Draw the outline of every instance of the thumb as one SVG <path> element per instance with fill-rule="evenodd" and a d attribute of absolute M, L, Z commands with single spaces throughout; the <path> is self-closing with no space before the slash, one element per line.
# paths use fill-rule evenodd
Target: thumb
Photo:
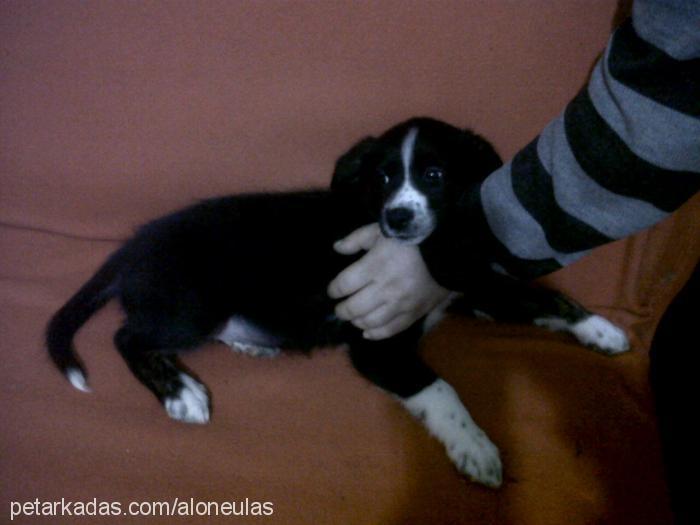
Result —
<path fill-rule="evenodd" d="M 356 230 L 344 238 L 338 241 L 334 245 L 335 252 L 345 255 L 350 255 L 362 250 L 366 251 L 372 248 L 381 234 L 379 227 L 376 223 L 371 223 Z"/>

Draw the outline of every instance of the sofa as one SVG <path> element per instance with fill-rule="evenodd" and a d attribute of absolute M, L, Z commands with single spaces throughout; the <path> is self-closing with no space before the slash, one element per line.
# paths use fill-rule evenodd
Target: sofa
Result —
<path fill-rule="evenodd" d="M 664 524 L 672 521 L 653 401 L 648 382 L 648 349 L 659 318 L 700 257 L 700 199 L 692 199 L 666 221 L 631 238 L 600 247 L 584 259 L 542 280 L 626 329 L 633 350 L 611 359 L 581 347 L 570 337 L 531 326 L 505 325 L 451 315 L 424 340 L 424 357 L 454 386 L 474 417 L 501 449 L 506 474 L 502 489 L 492 491 L 460 478 L 437 442 L 391 398 L 356 375 L 342 349 L 320 348 L 311 358 L 287 355 L 274 359 L 253 359 L 213 343 L 182 358 L 212 389 L 214 418 L 205 426 L 176 423 L 130 373 L 111 343 L 121 315 L 117 304 L 108 305 L 80 331 L 75 344 L 90 373 L 91 395 L 72 389 L 48 359 L 42 338 L 47 320 L 135 227 L 154 217 L 209 196 L 241 192 L 327 186 L 336 158 L 364 135 L 375 134 L 412 115 L 428 115 L 479 131 L 507 158 L 532 139 L 582 86 L 620 11 L 612 0 L 554 2 L 351 0 L 314 1 L 90 2 L 5 1 L 0 4 L 0 323 L 2 362 L 0 369 L 0 521 L 4 523 L 72 523 L 489 524 Z"/>

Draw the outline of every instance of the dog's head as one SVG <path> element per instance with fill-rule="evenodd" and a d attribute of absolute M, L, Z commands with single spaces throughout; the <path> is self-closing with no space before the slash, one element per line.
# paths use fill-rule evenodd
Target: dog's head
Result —
<path fill-rule="evenodd" d="M 338 160 L 331 187 L 333 191 L 349 192 L 369 210 L 372 219 L 379 222 L 383 235 L 418 245 L 429 237 L 462 196 L 503 163 L 489 143 L 478 135 L 429 118 L 414 118 L 390 129 L 378 138 L 368 137 L 358 143 Z"/>

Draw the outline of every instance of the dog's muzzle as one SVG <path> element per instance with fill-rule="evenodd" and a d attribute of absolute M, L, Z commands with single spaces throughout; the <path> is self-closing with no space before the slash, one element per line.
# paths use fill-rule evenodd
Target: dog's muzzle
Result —
<path fill-rule="evenodd" d="M 429 216 L 423 216 L 408 207 L 397 207 L 387 208 L 383 211 L 380 226 L 383 233 L 386 237 L 394 238 L 412 244 L 418 244 L 424 240 L 433 230 L 433 224 Z"/>
<path fill-rule="evenodd" d="M 385 218 L 387 225 L 390 229 L 397 232 L 401 232 L 408 229 L 413 221 L 414 221 L 415 215 L 413 211 L 404 207 L 400 207 L 396 208 L 393 208 L 386 211 Z"/>

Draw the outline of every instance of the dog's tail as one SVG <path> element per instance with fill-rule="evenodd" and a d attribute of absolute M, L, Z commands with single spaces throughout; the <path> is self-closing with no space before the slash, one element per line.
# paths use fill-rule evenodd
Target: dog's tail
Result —
<path fill-rule="evenodd" d="M 67 303 L 56 312 L 48 324 L 46 332 L 46 342 L 49 354 L 55 364 L 76 389 L 86 392 L 90 392 L 86 377 L 86 373 L 73 348 L 73 338 L 82 325 L 96 312 L 101 308 L 115 295 L 117 278 L 122 266 L 121 250 L 111 256 L 107 261 L 78 291 Z"/>

